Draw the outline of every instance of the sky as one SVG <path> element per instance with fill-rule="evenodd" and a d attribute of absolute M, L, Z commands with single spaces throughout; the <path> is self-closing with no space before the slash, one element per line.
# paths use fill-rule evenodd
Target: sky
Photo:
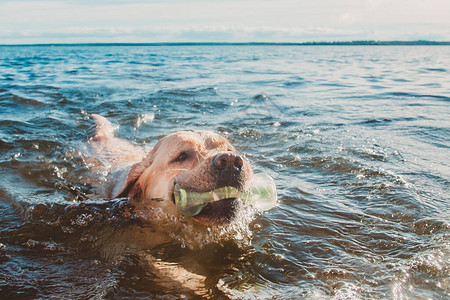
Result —
<path fill-rule="evenodd" d="M 73 43 L 144 43 L 177 42 L 304 42 L 368 40 L 387 41 L 395 40 L 408 41 L 419 40 L 450 41 L 450 0 L 444 0 L 221 0 L 94 0 L 0 0 L 0 44 Z"/>

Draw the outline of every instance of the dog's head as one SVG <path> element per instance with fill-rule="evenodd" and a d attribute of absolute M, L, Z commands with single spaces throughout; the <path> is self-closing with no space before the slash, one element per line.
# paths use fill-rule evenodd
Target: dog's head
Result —
<path fill-rule="evenodd" d="M 249 188 L 249 183 L 253 174 L 250 164 L 240 155 L 227 139 L 218 134 L 208 131 L 181 131 L 162 138 L 156 145 L 145 160 L 132 166 L 125 185 L 118 197 L 129 197 L 137 205 L 143 206 L 160 207 L 167 213 L 175 215 L 179 214 L 175 204 L 174 192 L 175 184 L 185 190 L 200 193 L 209 192 L 222 187 L 232 187 L 243 193 Z M 200 212 L 192 218 L 206 225 L 222 224 L 230 222 L 235 215 L 240 200 L 236 198 L 228 198 L 211 202 L 204 206 Z"/>

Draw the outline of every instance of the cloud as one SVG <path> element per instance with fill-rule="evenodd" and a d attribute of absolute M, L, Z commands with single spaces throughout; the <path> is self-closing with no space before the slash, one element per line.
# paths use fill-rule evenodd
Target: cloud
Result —
<path fill-rule="evenodd" d="M 29 0 L 0 2 L 0 43 L 59 43 L 98 42 L 202 42 L 210 41 L 223 42 L 290 42 L 377 39 L 375 40 L 399 40 L 429 37 L 438 40 L 450 40 L 450 21 L 446 13 L 450 7 L 447 0 L 429 0 L 425 2 L 421 0 L 318 0 L 312 1 L 290 0 L 229 0 L 225 1 L 213 0 L 147 0 L 115 0 L 110 1 L 66 0 L 33 1 Z"/>
<path fill-rule="evenodd" d="M 265 27 L 231 26 L 191 26 L 193 27 L 175 28 L 151 27 L 147 28 L 111 27 L 78 27 L 47 30 L 32 29 L 19 32 L 4 32 L 0 33 L 0 39 L 4 41 L 14 41 L 18 43 L 54 43 L 55 40 L 62 43 L 109 42 L 120 42 L 124 43 L 133 42 L 143 43 L 164 42 L 295 42 L 304 42 L 317 40 L 324 41 L 330 41 L 360 39 L 372 39 L 373 35 L 371 35 L 367 32 L 362 32 L 352 29 L 340 29 L 325 27 L 314 27 L 310 26 L 305 28 Z"/>
<path fill-rule="evenodd" d="M 112 42 L 123 43 L 188 42 L 292 42 L 325 41 L 370 40 L 415 40 L 420 39 L 439 40 L 444 36 L 450 36 L 449 30 L 435 31 L 430 30 L 425 32 L 412 28 L 406 28 L 401 35 L 397 32 L 392 34 L 389 27 L 375 29 L 367 28 L 352 28 L 308 27 L 304 28 L 266 27 L 219 26 L 195 26 L 183 28 L 145 27 L 79 27 L 56 28 L 51 30 L 30 29 L 17 32 L 0 31 L 0 39 L 1 43 L 63 43 L 108 43 Z"/>

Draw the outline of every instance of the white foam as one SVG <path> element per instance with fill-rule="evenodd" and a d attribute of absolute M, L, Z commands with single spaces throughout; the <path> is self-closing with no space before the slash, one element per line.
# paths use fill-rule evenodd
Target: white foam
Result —
<path fill-rule="evenodd" d="M 142 126 L 140 125 L 146 124 L 152 122 L 153 122 L 155 115 L 152 113 L 147 113 L 145 114 L 140 114 L 137 119 L 134 128 L 134 130 L 136 130 Z"/>

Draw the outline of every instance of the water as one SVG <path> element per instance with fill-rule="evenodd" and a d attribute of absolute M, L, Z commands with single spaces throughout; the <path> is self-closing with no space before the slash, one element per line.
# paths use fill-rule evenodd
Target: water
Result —
<path fill-rule="evenodd" d="M 170 298 L 206 296 L 216 299 L 448 299 L 450 291 L 450 212 L 449 208 L 450 148 L 450 48 L 446 46 L 150 46 L 84 46 L 30 47 L 0 47 L 0 297 L 5 299 Z M 188 228 L 173 227 L 173 233 L 159 232 L 157 222 L 176 223 L 152 215 L 148 223 L 142 221 L 126 203 L 98 198 L 93 183 L 103 179 L 83 151 L 85 143 L 94 130 L 88 113 L 99 113 L 119 125 L 118 135 L 148 150 L 164 135 L 182 129 L 211 129 L 227 136 L 257 169 L 269 173 L 277 182 L 279 205 L 272 210 L 246 219 L 218 239 L 203 240 Z M 186 282 L 203 278 L 205 292 L 186 289 Z"/>

